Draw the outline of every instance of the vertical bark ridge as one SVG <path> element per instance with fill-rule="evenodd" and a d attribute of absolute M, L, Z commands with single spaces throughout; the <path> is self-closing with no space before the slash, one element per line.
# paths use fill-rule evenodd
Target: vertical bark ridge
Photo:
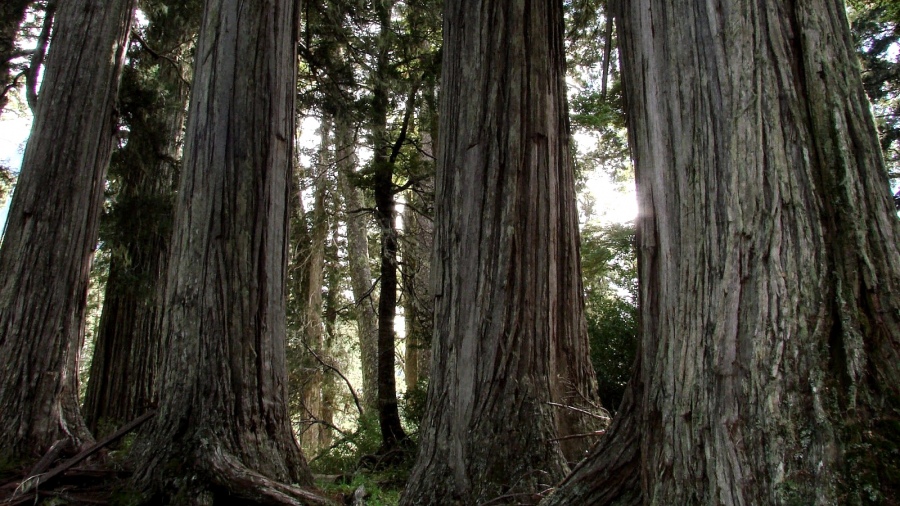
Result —
<path fill-rule="evenodd" d="M 888 456 L 898 448 L 898 351 L 900 236 L 874 128 L 861 84 L 842 1 L 740 0 L 710 4 L 662 0 L 624 3 L 621 40 L 631 138 L 634 148 L 641 215 L 639 219 L 642 345 L 637 415 L 623 422 L 638 426 L 643 503 L 648 504 L 824 504 L 898 500 L 896 459 Z M 615 452 L 596 453 L 547 501 L 548 505 L 593 502 L 610 482 L 591 471 L 610 467 Z M 603 447 L 612 448 L 629 442 L 614 431 Z"/>
<path fill-rule="evenodd" d="M 518 499 L 544 490 L 569 470 L 561 447 L 551 440 L 573 428 L 548 402 L 564 402 L 572 388 L 591 400 L 597 396 L 594 377 L 587 360 L 587 339 L 583 322 L 574 209 L 574 183 L 570 156 L 561 46 L 562 2 L 508 3 L 465 1 L 445 4 L 442 123 L 436 190 L 434 289 L 436 297 L 432 371 L 420 452 L 402 504 L 475 504 L 513 493 Z"/>
<path fill-rule="evenodd" d="M 234 495 L 249 503 L 289 503 L 307 499 L 305 492 L 286 484 L 311 485 L 312 476 L 291 431 L 286 405 L 285 323 L 285 272 L 288 255 L 288 199 L 294 129 L 294 101 L 296 77 L 295 1 L 274 0 L 252 3 L 229 0 L 209 0 L 206 5 L 198 44 L 181 182 L 164 309 L 165 356 L 161 367 L 160 408 L 132 453 L 136 462 L 135 485 L 152 502 L 206 503 Z M 276 492 L 287 494 L 290 499 L 273 499 Z"/>
<path fill-rule="evenodd" d="M 177 67 L 144 48 L 132 54 L 132 68 L 126 70 L 119 102 L 128 123 L 128 142 L 113 156 L 109 178 L 118 187 L 110 213 L 103 218 L 108 221 L 109 235 L 101 238 L 112 257 L 84 404 L 85 420 L 93 433 L 108 431 L 141 415 L 157 401 L 156 388 L 161 318 L 160 310 L 165 292 L 165 274 L 172 228 L 175 192 L 189 89 Z M 165 51 L 181 42 L 182 31 L 196 31 L 200 16 L 196 7 L 186 7 L 151 16 L 146 36 L 148 45 Z"/>
<path fill-rule="evenodd" d="M 47 60 L 41 93 L 0 251 L 0 356 L 4 356 L 0 377 L 0 460 L 26 460 L 40 455 L 55 441 L 65 436 L 77 444 L 91 440 L 78 408 L 77 361 L 83 337 L 86 297 L 91 260 L 96 245 L 105 178 L 115 131 L 114 103 L 130 27 L 133 0 L 66 2 L 58 7 L 54 43 Z"/>

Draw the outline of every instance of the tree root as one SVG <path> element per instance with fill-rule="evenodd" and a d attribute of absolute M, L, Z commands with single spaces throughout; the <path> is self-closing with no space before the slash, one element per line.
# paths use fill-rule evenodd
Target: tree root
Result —
<path fill-rule="evenodd" d="M 640 469 L 640 437 L 638 409 L 635 399 L 639 394 L 634 375 L 626 391 L 622 406 L 607 433 L 597 446 L 569 475 L 552 494 L 541 501 L 540 506 L 562 506 L 572 504 L 613 504 L 638 506 L 642 503 Z"/>
<path fill-rule="evenodd" d="M 254 504 L 268 506 L 332 505 L 336 503 L 327 498 L 299 487 L 288 485 L 275 481 L 247 468 L 233 456 L 217 448 L 204 462 L 213 484 L 226 490 L 229 494 Z"/>

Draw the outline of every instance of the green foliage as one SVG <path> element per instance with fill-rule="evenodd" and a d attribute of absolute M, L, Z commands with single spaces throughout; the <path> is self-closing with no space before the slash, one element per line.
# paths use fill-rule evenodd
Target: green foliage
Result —
<path fill-rule="evenodd" d="M 381 433 L 377 413 L 369 413 L 360 418 L 358 427 L 352 432 L 341 435 L 330 448 L 310 459 L 310 466 L 314 473 L 354 475 L 362 473 L 372 473 L 378 476 L 382 483 L 390 482 L 401 488 L 404 484 L 412 466 L 415 455 L 415 445 L 411 442 L 396 454 L 384 455 L 379 453 L 382 443 Z"/>
<path fill-rule="evenodd" d="M 630 224 L 611 224 L 603 226 L 586 226 L 582 232 L 582 261 L 586 298 L 585 312 L 591 349 L 591 360 L 596 372 L 600 389 L 600 397 L 605 406 L 612 409 L 617 408 L 623 395 L 625 386 L 629 378 L 637 347 L 637 286 L 636 253 L 634 242 L 634 226 Z"/>
<path fill-rule="evenodd" d="M 366 490 L 365 504 L 371 506 L 391 506 L 399 504 L 400 495 L 403 489 L 402 485 L 397 487 L 395 480 L 389 479 L 385 480 L 384 476 L 377 474 L 360 473 L 353 476 L 353 480 L 334 483 L 321 481 L 317 484 L 328 496 L 339 495 L 346 497 L 352 497 L 355 491 L 361 486 Z"/>
<path fill-rule="evenodd" d="M 399 401 L 399 405 L 400 413 L 404 423 L 404 428 L 409 436 L 415 440 L 418 438 L 419 430 L 421 422 L 424 416 L 426 404 L 428 385 L 427 379 L 420 379 L 414 388 L 409 389 L 403 393 Z"/>
<path fill-rule="evenodd" d="M 4 205 L 9 194 L 12 189 L 15 182 L 15 177 L 11 168 L 0 164 L 0 208 Z"/>
<path fill-rule="evenodd" d="M 900 42 L 900 3 L 895 0 L 850 0 L 848 12 L 852 31 L 861 63 L 863 82 L 866 92 L 873 105 L 873 111 L 880 136 L 880 141 L 889 175 L 893 179 L 900 178 L 900 53 L 896 50 Z"/>

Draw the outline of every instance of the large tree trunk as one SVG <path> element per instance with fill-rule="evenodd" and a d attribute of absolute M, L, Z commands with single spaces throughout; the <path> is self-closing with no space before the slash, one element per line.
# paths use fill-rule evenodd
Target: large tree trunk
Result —
<path fill-rule="evenodd" d="M 41 94 L 0 252 L 0 401 L 0 461 L 26 459 L 39 455 L 56 440 L 69 437 L 77 445 L 90 439 L 78 408 L 76 366 L 84 330 L 84 315 L 91 259 L 96 242 L 106 173 L 115 133 L 114 101 L 132 17 L 133 0 L 87 0 L 60 4 L 54 42 L 47 62 Z"/>
<path fill-rule="evenodd" d="M 94 435 L 112 429 L 139 416 L 156 403 L 156 375 L 159 357 L 160 308 L 165 292 L 165 275 L 174 215 L 173 211 L 182 133 L 189 90 L 178 67 L 142 46 L 131 55 L 132 68 L 126 69 L 119 101 L 128 129 L 128 143 L 114 155 L 110 170 L 110 179 L 118 189 L 111 210 L 105 218 L 109 232 L 103 239 L 112 257 L 85 398 L 84 417 Z M 150 15 L 147 44 L 171 54 L 168 48 L 180 46 L 185 31 L 196 31 L 199 16 L 186 17 L 174 8 L 162 15 Z"/>
<path fill-rule="evenodd" d="M 24 20 L 27 9 L 33 0 L 4 0 L 0 6 L 0 113 L 4 109 L 8 101 L 7 97 L 8 93 L 13 87 L 15 75 L 12 75 L 12 61 L 16 56 L 16 49 L 15 42 L 20 26 Z"/>
<path fill-rule="evenodd" d="M 581 291 L 573 167 L 570 158 L 564 75 L 562 1 L 517 3 L 471 0 L 445 3 L 443 89 L 438 172 L 436 186 L 435 330 L 432 369 L 420 453 L 402 504 L 476 504 L 507 494 L 538 493 L 564 475 L 569 467 L 556 439 L 575 425 L 549 402 L 565 402 L 570 394 L 593 400 L 597 391 L 589 363 Z M 586 446 L 590 441 L 572 439 Z"/>
<path fill-rule="evenodd" d="M 294 129 L 295 59 L 295 6 L 293 0 L 273 0 L 249 3 L 236 0 L 208 0 L 199 36 L 175 229 L 169 266 L 163 328 L 165 357 L 162 361 L 159 411 L 135 446 L 135 484 L 148 501 L 204 504 L 236 499 L 245 504 L 294 504 L 298 501 L 319 501 L 312 493 L 284 483 L 311 484 L 312 476 L 293 436 L 286 407 L 285 320 L 285 271 L 287 260 L 288 199 Z"/>
<path fill-rule="evenodd" d="M 362 192 L 351 183 L 350 176 L 355 173 L 357 161 L 355 152 L 356 144 L 354 133 L 347 119 L 339 115 L 336 119 L 337 160 L 339 185 L 343 200 L 347 231 L 347 247 L 350 281 L 355 303 L 354 310 L 360 348 L 362 376 L 362 404 L 366 411 L 377 410 L 377 329 L 376 308 L 369 253 L 367 225 L 369 218 L 362 210 L 364 206 Z"/>
<path fill-rule="evenodd" d="M 626 396 L 630 398 L 607 442 L 567 479 L 548 504 L 605 504 L 615 500 L 625 504 L 894 504 L 900 501 L 898 458 L 900 407 L 900 228 L 890 197 L 876 135 L 861 81 L 841 0 L 722 2 L 714 10 L 692 1 L 638 0 L 625 4 L 620 26 L 629 123 L 634 148 L 641 213 L 639 218 L 642 345 L 639 368 Z"/>

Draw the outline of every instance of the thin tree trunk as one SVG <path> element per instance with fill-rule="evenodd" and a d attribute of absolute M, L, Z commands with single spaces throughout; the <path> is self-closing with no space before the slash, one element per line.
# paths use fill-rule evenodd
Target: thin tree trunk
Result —
<path fill-rule="evenodd" d="M 357 161 L 355 153 L 355 135 L 348 121 L 339 116 L 336 120 L 337 163 L 340 189 L 343 199 L 347 230 L 347 247 L 350 281 L 355 303 L 354 310 L 360 347 L 362 378 L 362 403 L 366 411 L 377 410 L 377 333 L 376 306 L 370 262 L 367 229 L 368 215 L 362 211 L 364 205 L 361 191 L 350 183 L 350 175 L 355 173 Z"/>
<path fill-rule="evenodd" d="M 477 0 L 445 3 L 440 155 L 436 185 L 435 331 L 432 368 L 425 419 L 421 427 L 421 449 L 402 504 L 477 504 L 514 493 L 519 500 L 545 489 L 568 472 L 566 459 L 556 437 L 567 435 L 568 421 L 550 402 L 562 403 L 572 390 L 595 402 L 596 389 L 589 365 L 581 289 L 573 171 L 569 147 L 564 71 L 562 2 L 518 4 Z"/>
<path fill-rule="evenodd" d="M 170 62 L 144 48 L 132 59 L 136 68 L 126 70 L 121 103 L 128 121 L 128 143 L 114 156 L 109 178 L 117 180 L 119 190 L 107 219 L 113 231 L 105 242 L 112 255 L 99 328 L 95 342 L 84 406 L 85 419 L 91 431 L 97 435 L 138 417 L 157 402 L 156 386 L 159 352 L 161 315 L 160 309 L 165 292 L 165 275 L 174 215 L 174 203 L 181 141 L 189 90 L 180 73 Z M 184 30 L 195 30 L 199 19 L 185 20 L 176 15 L 168 19 L 161 16 L 151 17 L 148 43 L 155 47 L 168 47 L 181 43 L 170 38 L 175 34 L 182 38 Z M 158 98 L 147 103 L 147 95 Z"/>
<path fill-rule="evenodd" d="M 567 479 L 547 504 L 745 504 L 896 504 L 900 499 L 899 429 L 900 409 L 900 226 L 891 201 L 875 130 L 862 86 L 843 5 L 839 0 L 721 2 L 716 10 L 691 1 L 643 0 L 626 3 L 621 18 L 622 59 L 640 202 L 639 249 L 642 342 L 639 368 L 626 396 L 633 399 L 606 443 Z"/>
<path fill-rule="evenodd" d="M 323 303 L 323 321 L 325 329 L 322 357 L 326 364 L 338 368 L 336 357 L 336 348 L 339 337 L 337 325 L 338 309 L 338 293 L 342 288 L 342 279 L 343 275 L 338 257 L 339 230 L 337 221 L 333 219 L 329 220 L 330 232 L 325 251 L 327 269 L 325 279 L 326 290 Z M 320 433 L 319 448 L 329 448 L 333 441 L 333 431 L 331 427 L 335 425 L 335 415 L 337 383 L 337 377 L 333 370 L 323 366 L 324 370 L 321 398 L 321 418 L 327 428 Z M 336 198 L 332 198 L 328 211 L 329 216 L 335 216 L 340 205 Z"/>
<path fill-rule="evenodd" d="M 322 357 L 325 344 L 325 331 L 323 319 L 323 294 L 325 271 L 325 246 L 328 236 L 329 229 L 326 205 L 328 178 L 327 172 L 331 164 L 331 120 L 327 117 L 322 119 L 319 131 L 320 145 L 317 163 L 313 165 L 314 205 L 309 239 L 307 267 L 308 276 L 307 293 L 305 309 L 304 336 L 306 346 L 313 350 L 317 356 Z M 311 373 L 304 383 L 303 402 L 306 415 L 312 422 L 303 432 L 302 438 L 303 446 L 310 452 L 316 452 L 321 448 L 320 443 L 329 429 L 317 421 L 322 420 L 323 407 L 323 387 L 324 375 L 323 366 L 307 353 L 306 355 L 311 367 Z"/>
<path fill-rule="evenodd" d="M 403 264 L 402 270 L 404 294 L 404 316 L 406 327 L 406 340 L 404 369 L 407 392 L 417 388 L 421 380 L 428 378 L 430 367 L 430 342 L 433 325 L 434 304 L 431 292 L 431 254 L 433 247 L 434 224 L 432 218 L 424 214 L 434 205 L 428 198 L 434 194 L 434 179 L 430 176 L 414 185 L 414 190 L 407 193 L 407 203 L 403 213 L 404 235 Z M 427 167 L 434 167 L 434 153 L 432 137 L 426 129 L 422 134 L 422 164 Z"/>
<path fill-rule="evenodd" d="M 391 154 L 391 144 L 387 128 L 389 99 L 388 81 L 391 20 L 393 0 L 378 2 L 376 9 L 380 29 L 373 96 L 372 115 L 372 136 L 374 144 L 372 165 L 376 221 L 381 231 L 380 288 L 378 311 L 378 369 L 377 373 L 379 422 L 382 436 L 381 453 L 389 453 L 407 438 L 400 421 L 396 389 L 395 354 L 395 323 L 397 300 L 398 274 L 397 261 L 398 253 L 393 176 L 394 160 Z"/>
<path fill-rule="evenodd" d="M 27 459 L 38 456 L 63 436 L 80 445 L 90 439 L 77 405 L 77 362 L 84 330 L 84 315 L 90 266 L 96 241 L 106 173 L 115 131 L 114 103 L 132 15 L 133 0 L 65 2 L 58 10 L 55 40 L 47 61 L 40 101 L 25 154 L 0 253 L 0 357 L 0 428 L 0 461 Z"/>
<path fill-rule="evenodd" d="M 152 503 L 179 502 L 197 504 L 239 501 L 244 504 L 295 504 L 299 502 L 323 502 L 312 493 L 287 483 L 308 486 L 313 478 L 292 434 L 287 409 L 285 349 L 285 294 L 290 181 L 295 114 L 296 50 L 295 6 L 293 0 L 277 0 L 249 3 L 232 0 L 208 0 L 200 32 L 172 252 L 169 265 L 163 329 L 165 338 L 158 414 L 141 436 L 131 456 L 136 464 L 134 485 Z"/>

